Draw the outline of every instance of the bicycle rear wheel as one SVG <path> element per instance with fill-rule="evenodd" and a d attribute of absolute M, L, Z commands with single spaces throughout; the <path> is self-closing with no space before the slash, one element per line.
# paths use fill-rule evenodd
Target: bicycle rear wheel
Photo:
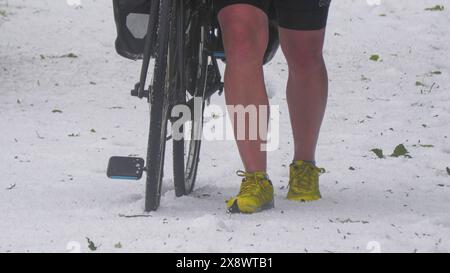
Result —
<path fill-rule="evenodd" d="M 182 32 L 181 42 L 184 46 L 180 50 L 178 54 L 182 71 L 180 88 L 177 91 L 177 104 L 186 104 L 195 99 L 200 103 L 190 105 L 190 119 L 179 129 L 184 138 L 179 140 L 173 139 L 173 156 L 174 178 L 175 192 L 178 197 L 192 193 L 197 175 L 200 152 L 203 121 L 203 115 L 205 104 L 205 94 L 207 86 L 209 56 L 205 47 L 207 31 L 202 23 L 202 19 L 200 13 L 187 7 L 181 7 L 179 15 L 177 15 L 178 25 L 178 33 Z"/>
<path fill-rule="evenodd" d="M 169 118 L 169 111 L 173 100 L 172 83 L 175 68 L 174 65 L 174 50 L 175 46 L 173 42 L 172 28 L 173 16 L 172 10 L 176 0 L 160 0 L 159 13 L 158 20 L 154 71 L 152 92 L 150 92 L 149 102 L 150 108 L 150 122 L 148 146 L 147 157 L 147 175 L 146 184 L 145 207 L 145 212 L 154 211 L 159 207 L 161 195 L 161 187 L 163 175 L 165 150 L 167 135 L 167 122 Z"/>

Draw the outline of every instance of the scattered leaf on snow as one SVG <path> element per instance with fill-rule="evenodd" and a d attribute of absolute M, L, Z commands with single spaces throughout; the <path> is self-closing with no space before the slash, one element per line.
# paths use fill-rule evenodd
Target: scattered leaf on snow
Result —
<path fill-rule="evenodd" d="M 16 184 L 11 184 L 10 186 L 5 189 L 7 190 L 11 190 L 15 188 L 16 186 Z"/>
<path fill-rule="evenodd" d="M 365 81 L 366 82 L 370 81 L 370 78 L 367 77 L 363 75 L 361 75 L 361 81 Z"/>
<path fill-rule="evenodd" d="M 448 167 L 446 167 L 447 174 L 450 175 L 450 168 Z"/>
<path fill-rule="evenodd" d="M 47 55 L 47 56 L 42 54 L 41 53 L 40 58 L 43 60 L 47 58 L 52 59 L 69 58 L 78 58 L 78 56 L 76 54 L 72 53 L 67 53 L 69 54 L 57 55 Z"/>
<path fill-rule="evenodd" d="M 95 245 L 95 244 L 90 238 L 86 237 L 88 244 L 88 248 L 92 251 L 96 251 L 98 247 Z"/>
<path fill-rule="evenodd" d="M 444 6 L 442 5 L 436 5 L 433 7 L 427 8 L 424 10 L 429 11 L 442 11 L 444 10 Z"/>
<path fill-rule="evenodd" d="M 113 246 L 116 248 L 122 248 L 122 246 L 120 242 L 116 244 Z"/>
<path fill-rule="evenodd" d="M 131 215 L 120 214 L 119 213 L 119 217 L 126 218 L 132 218 L 147 217 L 152 217 L 152 215 L 148 214 Z"/>
<path fill-rule="evenodd" d="M 61 58 L 77 58 L 79 57 L 75 54 L 73 53 L 69 53 L 64 55 L 58 56 Z"/>
<path fill-rule="evenodd" d="M 372 54 L 374 55 L 371 55 L 370 59 L 371 61 L 375 61 L 375 62 L 379 61 L 380 57 L 380 56 L 376 54 Z"/>
<path fill-rule="evenodd" d="M 394 148 L 394 152 L 390 155 L 393 157 L 407 156 L 409 152 L 408 151 L 403 144 L 398 144 L 400 145 L 397 145 L 395 149 Z"/>
<path fill-rule="evenodd" d="M 345 219 L 338 218 L 334 219 L 338 222 L 339 222 L 343 224 L 350 223 L 358 223 L 367 224 L 370 222 L 363 220 L 353 220 L 349 218 Z M 348 235 L 350 235 L 349 233 Z"/>
<path fill-rule="evenodd" d="M 62 110 L 57 109 L 53 109 L 52 112 L 53 113 L 63 113 Z"/>
<path fill-rule="evenodd" d="M 81 135 L 79 134 L 71 133 L 73 134 L 69 134 L 68 137 L 78 137 Z"/>
<path fill-rule="evenodd" d="M 46 139 L 40 135 L 38 131 L 35 131 L 36 135 L 39 139 Z"/>
<path fill-rule="evenodd" d="M 378 158 L 384 158 L 383 151 L 381 149 L 375 148 L 376 149 L 372 149 L 371 151 L 376 154 Z"/>
<path fill-rule="evenodd" d="M 426 148 L 433 148 L 434 146 L 435 145 L 427 144 L 422 144 L 419 146 Z"/>

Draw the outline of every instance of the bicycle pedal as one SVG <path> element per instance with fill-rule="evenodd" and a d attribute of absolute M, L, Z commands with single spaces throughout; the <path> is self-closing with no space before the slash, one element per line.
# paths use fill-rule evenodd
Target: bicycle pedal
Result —
<path fill-rule="evenodd" d="M 224 59 L 225 57 L 225 52 L 223 51 L 213 51 L 212 54 L 213 57 L 220 59 Z"/>
<path fill-rule="evenodd" d="M 107 177 L 112 179 L 135 180 L 139 180 L 142 176 L 145 169 L 145 160 L 141 158 L 133 157 L 126 157 L 114 156 L 109 159 L 107 171 Z"/>

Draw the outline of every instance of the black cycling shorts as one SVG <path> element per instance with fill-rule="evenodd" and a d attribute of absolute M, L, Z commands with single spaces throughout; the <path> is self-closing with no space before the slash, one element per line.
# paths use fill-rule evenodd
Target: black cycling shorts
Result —
<path fill-rule="evenodd" d="M 297 30 L 317 30 L 325 28 L 328 16 L 328 12 L 331 0 L 214 0 L 217 13 L 222 9 L 230 5 L 237 4 L 248 4 L 260 8 L 271 18 L 276 18 L 280 27 Z"/>

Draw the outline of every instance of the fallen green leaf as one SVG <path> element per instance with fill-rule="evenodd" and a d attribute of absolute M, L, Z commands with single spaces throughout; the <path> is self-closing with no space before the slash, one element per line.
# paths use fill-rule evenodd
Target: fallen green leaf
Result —
<path fill-rule="evenodd" d="M 370 60 L 375 61 L 375 62 L 379 60 L 380 58 L 380 56 L 376 54 L 372 54 L 374 55 L 371 55 Z"/>
<path fill-rule="evenodd" d="M 61 55 L 60 58 L 78 58 L 78 56 L 76 54 L 72 53 L 67 53 L 69 54 Z"/>
<path fill-rule="evenodd" d="M 407 156 L 408 152 L 409 153 L 403 144 L 398 144 L 400 145 L 397 145 L 395 149 L 394 148 L 394 152 L 390 155 L 393 157 Z"/>
<path fill-rule="evenodd" d="M 427 8 L 424 10 L 431 11 L 442 11 L 444 10 L 444 6 L 442 5 L 436 5 L 433 7 Z"/>
<path fill-rule="evenodd" d="M 380 149 L 377 148 L 370 150 L 378 156 L 376 157 L 383 158 L 384 158 L 383 151 Z"/>
<path fill-rule="evenodd" d="M 434 146 L 435 145 L 427 144 L 422 144 L 419 146 L 426 148 L 433 148 Z"/>

